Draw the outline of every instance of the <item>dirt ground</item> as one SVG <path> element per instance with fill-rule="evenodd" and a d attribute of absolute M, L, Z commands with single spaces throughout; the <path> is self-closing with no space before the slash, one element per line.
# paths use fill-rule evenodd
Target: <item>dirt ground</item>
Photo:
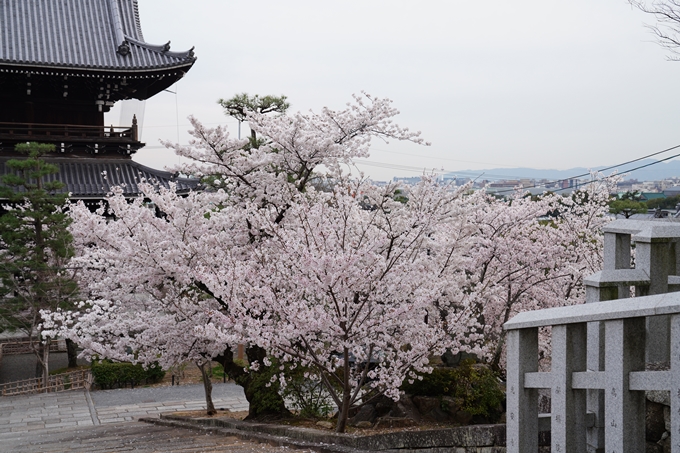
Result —
<path fill-rule="evenodd" d="M 413 426 L 394 428 L 359 428 L 348 426 L 345 433 L 357 435 L 367 435 L 387 433 L 397 431 L 415 431 L 448 428 L 459 425 L 448 423 L 440 423 L 428 421 L 422 421 Z M 181 385 L 186 384 L 202 384 L 202 377 L 199 369 L 194 363 L 190 363 L 178 370 L 168 370 L 164 378 L 161 382 L 151 385 L 151 387 L 168 386 L 172 385 L 172 377 L 174 371 L 176 380 L 179 377 Z M 257 420 L 259 422 L 290 425 L 329 431 L 335 431 L 335 419 L 325 421 L 332 422 L 333 428 L 317 425 L 318 420 L 296 417 L 278 420 Z M 211 417 L 222 418 L 230 418 L 242 420 L 248 415 L 248 411 L 236 412 L 232 412 L 228 410 L 218 410 L 216 414 Z M 201 418 L 208 417 L 205 411 L 194 411 L 178 412 L 172 415 L 184 416 L 194 418 Z M 221 374 L 219 376 L 215 375 L 211 379 L 213 383 L 223 382 Z M 213 362 L 213 367 L 218 366 L 218 362 Z"/>
<path fill-rule="evenodd" d="M 359 436 L 363 436 L 379 434 L 384 434 L 392 432 L 417 431 L 450 428 L 454 426 L 459 426 L 456 424 L 440 423 L 426 421 L 422 421 L 415 425 L 406 427 L 384 428 L 359 428 L 347 426 L 346 433 Z M 296 417 L 277 420 L 257 420 L 258 423 L 266 423 L 295 426 L 327 431 L 335 431 L 335 419 L 324 421 L 331 422 L 332 426 L 322 426 L 318 424 L 319 420 Z M 218 410 L 216 414 L 212 416 L 208 416 L 204 410 L 199 411 L 186 411 L 173 413 L 173 415 L 194 418 L 230 418 L 239 420 L 243 420 L 248 415 L 248 411 L 233 412 L 226 410 Z"/>
<path fill-rule="evenodd" d="M 203 381 L 200 369 L 193 363 L 188 363 L 181 366 L 166 371 L 164 378 L 159 382 L 148 386 L 153 387 L 171 386 L 173 382 L 173 375 L 175 380 L 175 385 L 198 384 L 202 384 Z M 210 382 L 219 383 L 223 382 L 223 378 L 221 374 L 213 374 Z M 219 366 L 218 362 L 212 362 L 212 368 Z M 230 382 L 228 378 L 226 382 Z"/>

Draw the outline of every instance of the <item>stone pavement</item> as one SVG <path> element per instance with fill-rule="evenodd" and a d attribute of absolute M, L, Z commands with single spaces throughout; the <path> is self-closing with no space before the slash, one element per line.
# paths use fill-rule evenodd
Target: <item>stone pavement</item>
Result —
<path fill-rule="evenodd" d="M 215 453 L 219 452 L 240 453 L 283 453 L 292 451 L 284 447 L 276 447 L 271 445 L 241 440 L 236 437 L 202 432 L 174 427 L 159 426 L 138 422 L 127 422 L 67 429 L 50 433 L 43 432 L 31 433 L 14 433 L 14 438 L 0 437 L 0 452 L 5 453 L 93 453 L 133 451 L 137 453 Z"/>
<path fill-rule="evenodd" d="M 184 385 L 171 387 L 124 389 L 88 392 L 80 390 L 58 393 L 11 397 L 0 397 L 0 453 L 114 452 L 131 451 L 143 453 L 161 452 L 174 453 L 228 452 L 243 453 L 265 453 L 284 452 L 287 448 L 241 440 L 235 437 L 208 434 L 199 431 L 152 425 L 135 421 L 141 417 L 156 417 L 161 413 L 205 409 L 203 385 Z M 240 386 L 228 384 L 213 384 L 213 400 L 217 408 L 224 408 L 236 411 L 247 410 L 248 405 Z"/>
<path fill-rule="evenodd" d="M 132 421 L 142 417 L 154 417 L 161 413 L 205 409 L 203 385 L 184 385 L 182 386 L 128 389 L 88 392 L 79 390 L 67 392 L 11 397 L 0 397 L 0 447 L 5 438 L 12 437 L 15 433 L 30 432 L 56 432 L 66 429 Z M 213 385 L 213 400 L 216 408 L 225 408 L 234 411 L 247 410 L 248 405 L 241 387 L 229 383 Z"/>

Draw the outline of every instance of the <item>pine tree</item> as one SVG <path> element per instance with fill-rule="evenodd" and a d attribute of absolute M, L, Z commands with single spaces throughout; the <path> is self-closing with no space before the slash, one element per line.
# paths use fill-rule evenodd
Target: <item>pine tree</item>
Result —
<path fill-rule="evenodd" d="M 23 331 L 29 338 L 30 346 L 38 360 L 37 370 L 41 368 L 44 386 L 48 381 L 49 339 L 41 339 L 42 319 L 40 311 L 47 309 L 68 308 L 77 292 L 77 286 L 68 265 L 69 260 L 74 254 L 71 235 L 67 228 L 71 221 L 65 212 L 69 194 L 59 192 L 65 186 L 53 177 L 58 171 L 58 167 L 43 160 L 43 156 L 55 150 L 53 145 L 27 143 L 17 145 L 15 150 L 28 156 L 23 159 L 12 159 L 5 164 L 9 171 L 1 178 L 0 197 L 5 203 L 3 207 L 4 213 L 0 219 L 0 330 Z"/>

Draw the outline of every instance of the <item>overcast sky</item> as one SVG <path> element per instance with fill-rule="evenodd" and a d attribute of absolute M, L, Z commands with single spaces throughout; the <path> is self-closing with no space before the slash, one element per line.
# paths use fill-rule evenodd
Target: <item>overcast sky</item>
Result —
<path fill-rule="evenodd" d="M 625 0 L 530 0 L 442 1 L 365 0 L 361 1 L 275 0 L 139 0 L 142 27 L 147 43 L 171 42 L 173 51 L 195 47 L 197 62 L 181 82 L 145 103 L 142 140 L 149 146 L 134 159 L 158 169 L 177 162 L 177 156 L 159 145 L 158 138 L 187 143 L 188 115 L 192 114 L 207 125 L 228 124 L 235 135 L 237 122 L 224 116 L 215 100 L 239 93 L 287 95 L 294 111 L 320 111 L 323 106 L 341 110 L 354 93 L 364 92 L 392 99 L 401 113 L 396 122 L 420 132 L 433 146 L 375 142 L 367 165 L 359 167 L 375 179 L 417 175 L 433 169 L 450 171 L 499 167 L 529 167 L 549 169 L 611 165 L 680 144 L 680 62 L 667 61 L 667 51 L 654 43 L 654 36 L 643 26 L 654 18 L 632 9 Z M 106 122 L 116 123 L 137 106 L 113 110 Z"/>

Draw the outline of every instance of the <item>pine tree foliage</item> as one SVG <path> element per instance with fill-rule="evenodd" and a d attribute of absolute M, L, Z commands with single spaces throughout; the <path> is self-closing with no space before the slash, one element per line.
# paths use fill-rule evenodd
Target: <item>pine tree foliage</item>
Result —
<path fill-rule="evenodd" d="M 5 201 L 3 207 L 4 213 L 0 219 L 0 330 L 22 331 L 28 338 L 46 377 L 48 353 L 41 338 L 41 310 L 51 310 L 69 307 L 78 287 L 72 277 L 72 270 L 68 268 L 68 262 L 74 254 L 71 235 L 68 230 L 71 220 L 65 211 L 68 194 L 59 192 L 65 185 L 52 177 L 59 171 L 57 167 L 44 161 L 42 157 L 54 150 L 54 146 L 36 143 L 18 144 L 16 150 L 28 156 L 24 159 L 9 160 L 5 165 L 12 171 L 3 177 L 0 189 L 0 198 Z"/>

